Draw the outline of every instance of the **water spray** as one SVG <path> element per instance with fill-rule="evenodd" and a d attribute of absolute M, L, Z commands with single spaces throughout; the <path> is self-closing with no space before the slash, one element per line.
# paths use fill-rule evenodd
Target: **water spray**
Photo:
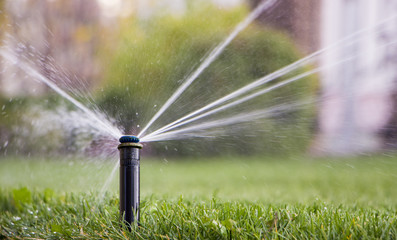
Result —
<path fill-rule="evenodd" d="M 118 147 L 120 154 L 120 214 L 121 218 L 124 222 L 129 224 L 129 228 L 134 222 L 139 222 L 140 215 L 139 211 L 140 197 L 140 150 L 142 146 L 139 142 L 139 138 L 132 136 L 123 136 L 119 139 L 120 143 Z"/>

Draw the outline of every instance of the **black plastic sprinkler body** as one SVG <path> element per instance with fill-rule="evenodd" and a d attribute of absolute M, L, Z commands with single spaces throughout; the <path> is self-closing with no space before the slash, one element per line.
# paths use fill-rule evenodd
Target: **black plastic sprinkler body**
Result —
<path fill-rule="evenodd" d="M 140 150 L 143 146 L 139 142 L 138 138 L 134 136 L 123 136 L 119 139 L 120 143 L 118 146 L 120 153 L 120 215 L 123 221 L 131 226 L 133 222 L 139 222 L 140 188 Z"/>

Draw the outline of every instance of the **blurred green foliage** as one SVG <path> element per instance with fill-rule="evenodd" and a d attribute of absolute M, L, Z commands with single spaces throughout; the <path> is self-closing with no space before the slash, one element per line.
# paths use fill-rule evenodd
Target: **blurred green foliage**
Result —
<path fill-rule="evenodd" d="M 102 56 L 104 76 L 94 95 L 98 108 L 116 120 L 117 124 L 123 128 L 126 134 L 137 134 L 179 86 L 199 65 L 212 49 L 218 45 L 248 13 L 243 7 L 225 11 L 214 7 L 192 7 L 188 14 L 181 16 L 161 16 L 142 21 L 133 17 L 122 20 L 119 31 L 121 36 L 108 37 L 108 44 L 115 39 L 119 39 L 118 43 L 110 47 L 102 46 L 107 50 Z M 252 23 L 249 28 L 240 33 L 224 51 L 153 125 L 148 131 L 149 133 L 207 104 L 299 59 L 300 55 L 290 39 L 282 33 Z M 204 155 L 247 154 L 251 155 L 274 154 L 292 154 L 306 150 L 311 138 L 315 115 L 312 107 L 296 108 L 265 120 L 253 121 L 233 126 L 228 126 L 216 129 L 216 138 L 197 138 L 181 141 L 171 141 L 147 144 L 143 150 L 154 155 Z M 1 117 L 0 122 L 0 155 L 27 154 L 25 155 L 72 153 L 76 151 L 75 143 L 79 137 L 74 129 L 57 129 L 55 124 L 43 133 L 35 122 L 41 121 L 41 112 L 52 111 L 56 113 L 59 107 L 75 109 L 55 94 L 40 97 L 0 98 Z M 252 111 L 266 109 L 282 104 L 298 101 L 314 95 L 317 85 L 316 78 L 312 77 L 295 82 L 250 101 L 210 117 L 202 120 L 207 121 L 225 118 Z M 264 88 L 306 70 L 301 69 L 262 87 Z M 80 101 L 91 106 L 89 99 L 79 95 L 72 95 Z"/>
<path fill-rule="evenodd" d="M 226 34 L 225 30 L 236 24 L 245 14 L 241 9 L 225 14 L 221 14 L 213 9 L 210 11 L 197 11 L 182 18 L 166 17 L 155 18 L 146 22 L 139 21 L 134 18 L 128 19 L 122 24 L 120 42 L 114 53 L 113 57 L 106 56 L 106 60 L 111 59 L 108 63 L 104 80 L 104 93 L 101 103 L 108 112 L 117 117 L 123 127 L 130 131 L 132 121 L 142 125 L 150 119 L 143 119 L 135 114 L 151 116 L 157 110 L 152 108 L 156 104 L 160 105 L 165 102 L 170 95 L 190 71 L 194 69 L 206 53 Z"/>
<path fill-rule="evenodd" d="M 63 153 L 73 153 L 74 149 L 68 144 L 73 136 L 73 129 L 68 129 L 67 133 L 62 129 L 57 127 L 57 122 L 51 122 L 52 127 L 47 126 L 48 122 L 40 122 L 47 120 L 54 121 L 49 114 L 48 119 L 44 119 L 47 112 L 51 112 L 56 115 L 59 108 L 63 108 L 74 109 L 73 105 L 65 101 L 54 93 L 49 95 L 37 97 L 24 97 L 10 98 L 0 97 L 0 157 L 4 157 L 8 155 L 39 155 L 37 154 L 51 155 Z"/>
<path fill-rule="evenodd" d="M 0 146 L 0 151 L 4 156 L 10 152 L 15 152 L 25 154 L 24 149 L 26 148 L 20 146 L 18 141 L 19 127 L 23 126 L 23 114 L 27 112 L 29 100 L 25 98 L 17 99 L 0 97 L 0 107 L 1 111 L 0 126 L 0 140 L 2 144 Z"/>
<path fill-rule="evenodd" d="M 208 8 L 191 9 L 188 14 L 178 17 L 164 16 L 140 22 L 134 18 L 126 19 L 120 30 L 121 40 L 112 54 L 106 56 L 106 72 L 98 101 L 101 108 L 114 117 L 127 133 L 137 134 L 182 82 L 199 64 L 208 53 L 232 31 L 233 27 L 247 15 L 246 9 L 241 8 L 225 11 Z M 295 61 L 301 57 L 291 40 L 286 36 L 274 30 L 253 24 L 244 31 L 229 45 L 218 59 L 206 70 L 156 123 L 148 132 L 155 130 L 174 120 L 255 80 Z M 151 145 L 149 149 L 153 153 L 169 155 L 196 155 L 237 154 L 292 153 L 305 150 L 311 138 L 311 129 L 314 123 L 314 115 L 313 108 L 298 109 L 289 113 L 286 113 L 259 123 L 253 122 L 238 128 L 228 126 L 221 129 L 223 137 L 184 141 L 174 141 Z M 248 110 L 264 109 L 281 103 L 294 102 L 315 95 L 316 78 L 308 78 L 279 89 L 217 116 L 222 117 L 232 116 Z"/>

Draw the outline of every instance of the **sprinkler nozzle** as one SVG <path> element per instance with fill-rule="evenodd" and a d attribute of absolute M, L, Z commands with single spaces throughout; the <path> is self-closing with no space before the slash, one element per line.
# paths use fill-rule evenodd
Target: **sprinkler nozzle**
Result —
<path fill-rule="evenodd" d="M 138 137 L 131 135 L 125 135 L 127 136 L 122 136 L 119 140 L 120 143 L 128 143 L 126 142 L 135 143 L 139 143 L 139 141 L 140 141 Z"/>

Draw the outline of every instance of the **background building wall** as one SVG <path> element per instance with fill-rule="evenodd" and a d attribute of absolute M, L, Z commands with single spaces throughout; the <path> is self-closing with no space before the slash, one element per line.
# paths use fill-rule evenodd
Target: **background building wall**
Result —
<path fill-rule="evenodd" d="M 302 51 L 307 54 L 331 45 L 348 36 L 358 31 L 366 29 L 352 44 L 342 44 L 337 48 L 327 52 L 318 62 L 318 66 L 330 66 L 349 57 L 356 56 L 355 58 L 321 72 L 320 77 L 321 88 L 319 94 L 321 101 L 318 107 L 318 137 L 314 140 L 312 149 L 315 154 L 331 154 L 342 155 L 376 151 L 397 146 L 397 115 L 394 110 L 396 103 L 397 53 L 397 47 L 389 43 L 397 40 L 397 21 L 394 15 L 397 13 L 397 0 L 308 0 L 304 1 L 296 0 L 280 0 L 275 8 L 260 17 L 260 21 L 264 24 L 287 32 L 295 41 Z M 385 19 L 389 20 L 379 27 L 372 27 Z M 253 8 L 260 0 L 250 0 Z"/>
<path fill-rule="evenodd" d="M 328 46 L 350 35 L 361 31 L 350 43 L 346 42 L 322 57 L 320 65 L 326 66 L 334 64 L 341 60 L 351 57 L 355 57 L 350 60 L 322 72 L 321 76 L 322 90 L 321 96 L 325 99 L 319 107 L 319 135 L 316 145 L 317 151 L 342 155 L 376 151 L 382 149 L 384 141 L 379 133 L 385 128 L 392 115 L 394 105 L 392 97 L 397 77 L 396 64 L 397 47 L 389 44 L 397 38 L 396 19 L 391 19 L 397 11 L 397 1 L 381 1 L 373 0 L 369 1 L 351 0 L 323 0 L 322 10 L 321 43 L 323 47 Z M 384 24 L 379 25 L 383 20 Z M 385 19 L 389 19 L 386 23 Z"/>

